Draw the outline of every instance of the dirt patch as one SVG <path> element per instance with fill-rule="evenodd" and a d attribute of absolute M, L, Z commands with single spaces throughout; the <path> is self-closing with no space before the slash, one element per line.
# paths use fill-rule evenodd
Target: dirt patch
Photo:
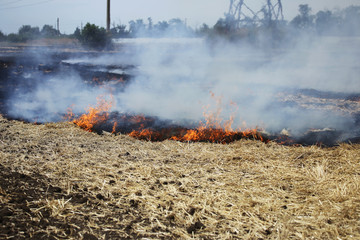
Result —
<path fill-rule="evenodd" d="M 38 125 L 8 120 L 0 116 L 0 238 L 21 239 L 163 239 L 300 239 L 312 237 L 316 239 L 360 239 L 360 199 L 359 195 L 360 177 L 360 145 L 343 144 L 332 148 L 282 146 L 271 142 L 267 144 L 258 141 L 242 140 L 226 145 L 205 143 L 182 143 L 174 141 L 155 142 L 139 141 L 124 135 L 100 135 L 84 131 L 70 123 L 51 123 Z"/>
<path fill-rule="evenodd" d="M 103 215 L 99 206 L 102 205 L 102 201 L 106 201 L 105 197 L 99 193 L 95 197 L 91 196 L 88 192 L 81 189 L 75 189 L 71 193 L 65 192 L 62 188 L 52 186 L 47 178 L 36 172 L 31 176 L 12 171 L 0 164 L 1 196 L 3 200 L 0 205 L 0 220 L 1 224 L 0 233 L 3 238 L 30 239 L 64 239 L 72 238 L 76 239 L 81 236 L 85 239 L 99 239 L 95 236 L 106 236 L 106 238 L 137 237 L 128 230 L 126 236 L 113 232 L 103 231 L 99 229 L 93 229 L 86 227 L 93 222 L 101 226 L 103 220 L 111 218 L 112 215 L 122 214 L 114 208 L 110 216 L 106 214 L 100 218 L 92 218 L 94 214 L 99 216 Z M 76 208 L 80 212 L 73 212 Z"/>
<path fill-rule="evenodd" d="M 1 196 L 3 200 L 0 206 L 0 210 L 1 234 L 3 238 L 11 237 L 27 239 L 32 238 L 44 238 L 49 237 L 53 239 L 60 236 L 51 232 L 47 233 L 45 229 L 49 226 L 55 226 L 65 232 L 69 232 L 70 228 L 67 224 L 56 220 L 58 219 L 52 217 L 50 211 L 39 204 L 42 198 L 49 199 L 61 199 L 62 195 L 61 192 L 61 188 L 51 186 L 45 178 L 36 172 L 31 176 L 11 171 L 10 169 L 0 165 L 0 178 Z"/>

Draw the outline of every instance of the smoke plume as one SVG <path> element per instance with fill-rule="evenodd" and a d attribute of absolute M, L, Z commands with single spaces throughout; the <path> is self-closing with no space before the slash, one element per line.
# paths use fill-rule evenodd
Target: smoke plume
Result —
<path fill-rule="evenodd" d="M 24 88 L 16 90 L 8 102 L 9 114 L 16 117 L 44 122 L 49 121 L 59 121 L 69 107 L 76 113 L 81 114 L 87 106 L 96 104 L 96 96 L 113 93 L 113 111 L 121 113 L 142 114 L 168 120 L 177 124 L 188 125 L 195 124 L 204 119 L 204 112 L 215 112 L 221 108 L 220 116 L 224 121 L 234 117 L 233 128 L 262 128 L 269 132 L 279 133 L 282 129 L 288 129 L 294 135 L 300 134 L 309 129 L 330 128 L 347 132 L 347 138 L 351 128 L 356 128 L 355 121 L 351 113 L 327 108 L 314 108 L 286 100 L 288 95 L 296 96 L 299 90 L 311 90 L 317 93 L 339 94 L 345 96 L 360 92 L 359 78 L 360 74 L 360 38 L 323 37 L 308 39 L 284 48 L 258 48 L 246 43 L 232 44 L 225 42 L 210 43 L 203 39 L 137 39 L 120 42 L 123 50 L 115 54 L 104 54 L 100 56 L 69 59 L 62 63 L 91 65 L 95 66 L 134 66 L 120 70 L 132 76 L 123 89 L 112 89 L 115 87 L 105 84 L 100 88 L 85 84 L 92 79 L 85 79 L 73 71 L 63 71 L 47 76 L 28 77 L 32 82 L 31 90 Z"/>

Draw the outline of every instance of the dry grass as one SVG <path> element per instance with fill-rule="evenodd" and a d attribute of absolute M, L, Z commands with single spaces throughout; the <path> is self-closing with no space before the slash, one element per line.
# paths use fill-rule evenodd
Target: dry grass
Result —
<path fill-rule="evenodd" d="M 127 238 L 152 239 L 360 239 L 360 145 L 343 144 L 335 148 L 303 147 L 289 147 L 272 143 L 266 144 L 257 141 L 243 140 L 227 145 L 204 143 L 182 143 L 174 141 L 150 142 L 136 140 L 124 135 L 99 135 L 84 131 L 69 123 L 51 123 L 43 125 L 28 124 L 17 121 L 8 121 L 0 116 L 0 165 L 31 183 L 24 187 L 38 186 L 31 198 L 26 197 L 26 211 L 16 210 L 12 198 L 16 189 L 26 193 L 26 189 L 16 188 L 2 184 L 0 190 L 0 206 L 12 212 L 2 217 L 8 223 L 14 222 L 14 232 L 5 232 L 1 228 L 0 237 L 14 236 L 20 238 L 39 237 L 77 239 L 112 239 Z M 25 230 L 15 232 L 17 225 L 24 224 L 19 220 L 28 219 Z"/>

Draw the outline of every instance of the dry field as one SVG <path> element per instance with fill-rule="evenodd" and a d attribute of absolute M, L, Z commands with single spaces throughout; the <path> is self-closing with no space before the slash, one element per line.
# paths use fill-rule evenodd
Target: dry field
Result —
<path fill-rule="evenodd" d="M 344 144 L 332 148 L 283 146 L 273 143 L 266 144 L 258 141 L 242 140 L 227 145 L 204 143 L 182 143 L 174 141 L 150 142 L 136 140 L 125 135 L 98 134 L 87 132 L 70 123 L 52 123 L 38 125 L 8 120 L 0 116 L 0 239 L 193 239 L 360 239 L 360 144 Z"/>

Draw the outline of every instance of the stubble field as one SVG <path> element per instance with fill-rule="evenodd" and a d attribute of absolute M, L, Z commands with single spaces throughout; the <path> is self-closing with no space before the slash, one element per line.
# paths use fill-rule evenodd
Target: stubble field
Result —
<path fill-rule="evenodd" d="M 125 135 L 104 134 L 100 135 L 84 131 L 71 123 L 51 123 L 39 125 L 0 118 L 0 227 L 0 238 L 7 239 L 198 239 L 360 239 L 360 144 L 343 144 L 332 148 L 284 146 L 271 142 L 267 144 L 252 140 L 241 140 L 227 145 L 206 143 L 183 143 L 175 141 L 151 142 L 137 140 Z"/>

